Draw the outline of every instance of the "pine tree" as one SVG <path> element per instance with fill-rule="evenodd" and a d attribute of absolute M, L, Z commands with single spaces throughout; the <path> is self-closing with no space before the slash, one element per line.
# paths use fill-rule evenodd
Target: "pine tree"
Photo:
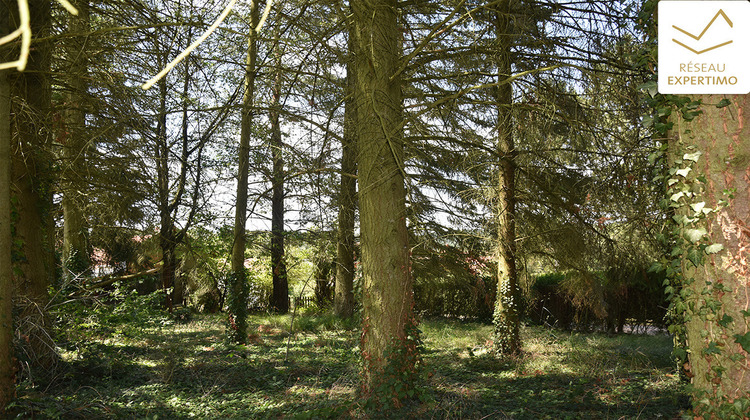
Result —
<path fill-rule="evenodd" d="M 358 173 L 363 271 L 362 288 L 363 309 L 361 350 L 364 361 L 363 386 L 366 394 L 380 392 L 382 398 L 403 398 L 415 379 L 414 369 L 418 359 L 416 323 L 414 318 L 409 244 L 406 223 L 406 198 L 403 145 L 401 80 L 397 73 L 401 56 L 401 41 L 395 0 L 352 2 L 354 62 L 353 69 L 356 74 L 355 98 L 357 114 Z"/>
<path fill-rule="evenodd" d="M 0 415 L 4 415 L 6 406 L 15 396 L 15 379 L 14 364 L 12 360 L 14 356 L 12 311 L 13 307 L 13 287 L 11 257 L 12 248 L 11 225 L 11 174 L 10 87 L 8 78 L 10 70 L 0 70 Z M 9 13 L 6 2 L 0 2 L 0 37 L 9 33 Z M 0 54 L 0 62 L 10 61 Z"/>
<path fill-rule="evenodd" d="M 32 369 L 38 368 L 49 373 L 57 358 L 54 344 L 50 331 L 50 321 L 47 315 L 48 287 L 54 283 L 55 264 L 54 259 L 54 237 L 52 209 L 52 188 L 53 182 L 50 123 L 51 100 L 50 61 L 52 44 L 48 41 L 40 41 L 30 53 L 26 71 L 10 73 L 10 97 L 18 99 L 11 102 L 11 112 L 15 116 L 11 122 L 11 129 L 16 139 L 12 144 L 11 159 L 13 195 L 17 201 L 17 218 L 13 222 L 15 238 L 21 245 L 18 251 L 21 256 L 15 265 L 15 287 L 16 297 L 22 306 L 19 324 L 25 326 L 23 333 L 29 337 L 28 345 L 24 350 L 32 362 Z M 51 6 L 49 0 L 33 0 L 29 2 L 31 29 L 35 37 L 43 38 L 51 32 Z M 18 22 L 18 11 L 10 10 L 11 22 Z"/>
<path fill-rule="evenodd" d="M 748 151 L 750 147 L 750 127 L 747 115 L 750 108 L 750 95 L 732 95 L 727 98 L 719 95 L 705 95 L 692 99 L 701 101 L 700 114 L 689 122 L 677 119 L 669 145 L 673 160 L 676 164 L 670 185 L 670 201 L 676 208 L 679 235 L 675 244 L 682 257 L 681 306 L 672 308 L 684 311 L 688 363 L 685 367 L 695 389 L 694 402 L 695 414 L 704 418 L 744 418 L 750 410 L 750 376 L 747 371 L 750 364 L 750 314 L 748 306 L 750 269 L 747 258 L 750 245 L 750 170 Z"/>

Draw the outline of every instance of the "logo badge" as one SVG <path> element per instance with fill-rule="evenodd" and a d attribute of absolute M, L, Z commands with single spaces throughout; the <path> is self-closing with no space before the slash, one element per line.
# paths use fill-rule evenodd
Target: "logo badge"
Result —
<path fill-rule="evenodd" d="M 661 94 L 743 94 L 750 93 L 750 2 L 745 0 L 729 1 L 681 1 L 661 0 L 658 5 L 658 89 Z"/>

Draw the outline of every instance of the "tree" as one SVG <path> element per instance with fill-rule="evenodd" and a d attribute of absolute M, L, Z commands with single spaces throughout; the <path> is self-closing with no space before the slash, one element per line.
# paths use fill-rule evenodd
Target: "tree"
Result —
<path fill-rule="evenodd" d="M 17 218 L 12 222 L 15 229 L 14 239 L 21 244 L 18 259 L 15 263 L 15 293 L 23 308 L 19 315 L 18 323 L 29 338 L 28 346 L 25 350 L 34 367 L 49 372 L 56 360 L 55 345 L 49 332 L 50 322 L 46 314 L 48 300 L 48 288 L 54 281 L 54 254 L 52 212 L 52 188 L 54 180 L 52 169 L 50 118 L 51 103 L 50 62 L 52 44 L 48 41 L 39 41 L 29 55 L 29 61 L 25 72 L 10 74 L 10 90 L 13 100 L 11 104 L 12 119 L 11 126 L 16 138 L 12 145 L 11 159 L 13 194 L 17 202 Z M 51 17 L 50 2 L 45 0 L 29 1 L 30 20 L 32 32 L 40 39 L 51 33 Z M 10 15 L 12 23 L 18 22 L 18 13 L 12 10 Z"/>
<path fill-rule="evenodd" d="M 407 170 L 417 187 L 410 195 L 410 227 L 420 235 L 415 251 L 429 254 L 442 247 L 469 251 L 473 257 L 485 257 L 496 248 L 498 256 L 498 295 L 506 298 L 498 301 L 498 333 L 495 342 L 500 351 L 518 333 L 517 311 L 506 311 L 509 302 L 518 299 L 518 280 L 523 261 L 531 258 L 590 271 L 606 269 L 606 252 L 613 242 L 604 229 L 598 228 L 595 214 L 606 215 L 606 205 L 577 214 L 591 196 L 599 201 L 609 190 L 601 186 L 614 183 L 622 172 L 606 172 L 617 161 L 632 162 L 625 147 L 609 153 L 606 148 L 634 139 L 631 121 L 615 128 L 608 122 L 621 120 L 625 111 L 593 110 L 591 104 L 608 90 L 599 83 L 588 90 L 578 80 L 592 80 L 596 74 L 628 74 L 615 51 L 621 52 L 622 33 L 627 33 L 625 6 L 586 1 L 573 4 L 517 2 L 465 3 L 436 2 L 403 6 L 420 12 L 407 19 L 406 38 L 416 46 L 408 56 L 413 58 L 406 70 L 405 96 L 407 100 Z M 578 240 L 582 244 L 598 246 L 575 248 L 574 253 L 558 242 L 560 237 Z M 589 174 L 593 171 L 607 175 L 598 180 Z M 423 269 L 422 258 L 416 258 L 415 269 Z M 446 224 L 433 214 L 441 214 L 451 222 Z M 607 124 L 593 116 L 598 111 Z M 616 91 L 623 96 L 634 89 Z M 467 230 L 474 238 L 464 239 Z"/>
<path fill-rule="evenodd" d="M 271 299 L 271 307 L 277 312 L 285 315 L 289 310 L 289 289 L 285 257 L 284 236 L 284 217 L 285 207 L 283 143 L 280 121 L 280 114 L 282 106 L 280 101 L 282 84 L 281 71 L 281 65 L 283 53 L 281 49 L 279 35 L 280 27 L 278 24 L 274 30 L 275 34 L 273 54 L 275 63 L 273 84 L 271 89 L 272 99 L 269 111 L 269 119 L 271 127 L 271 139 L 270 144 L 272 160 L 271 180 L 272 186 L 271 210 L 272 214 L 271 221 L 271 238 L 270 245 L 273 289 Z"/>
<path fill-rule="evenodd" d="M 141 152 L 140 161 L 131 163 L 144 165 L 150 177 L 149 196 L 158 217 L 158 237 L 163 265 L 160 274 L 161 285 L 165 293 L 165 306 L 171 310 L 174 304 L 183 304 L 185 290 L 183 278 L 176 276 L 178 264 L 178 246 L 184 244 L 189 230 L 198 221 L 209 198 L 206 189 L 210 174 L 206 167 L 209 159 L 210 140 L 214 139 L 227 118 L 234 95 L 225 100 L 217 94 L 211 83 L 216 75 L 217 66 L 204 66 L 202 57 L 195 53 L 176 67 L 174 72 L 158 81 L 155 88 L 132 98 L 140 115 L 129 115 L 138 123 L 130 136 L 140 136 L 147 140 Z M 177 22 L 201 19 L 196 13 L 204 10 L 189 2 L 172 2 L 158 10 L 138 9 L 135 18 L 143 34 L 127 51 L 142 56 L 139 61 L 131 62 L 124 66 L 129 70 L 154 74 L 169 63 L 170 57 L 181 51 L 191 42 L 196 29 L 196 24 L 186 24 L 184 32 L 175 26 L 158 25 L 150 27 L 160 20 L 162 13 Z M 205 111 L 207 101 L 212 104 L 211 111 Z M 194 71 L 200 66 L 204 71 Z"/>
<path fill-rule="evenodd" d="M 10 192 L 11 178 L 11 141 L 10 120 L 11 116 L 10 105 L 10 86 L 8 78 L 9 70 L 0 70 L 0 416 L 4 413 L 7 405 L 15 396 L 15 375 L 13 359 L 14 354 L 12 308 L 13 310 L 13 286 L 11 256 L 12 243 L 11 222 L 11 196 Z M 5 2 L 0 2 L 0 38 L 9 32 L 9 11 Z M 0 54 L 0 62 L 6 61 L 4 56 Z"/>
<path fill-rule="evenodd" d="M 414 318 L 409 244 L 406 223 L 406 196 L 403 147 L 401 79 L 398 72 L 401 56 L 401 41 L 395 0 L 352 2 L 354 59 L 353 70 L 356 74 L 355 98 L 357 114 L 357 145 L 358 149 L 360 221 L 363 266 L 362 299 L 363 310 L 361 351 L 364 362 L 363 388 L 366 394 L 382 392 L 381 384 L 385 384 L 384 398 L 403 398 L 405 392 L 413 386 L 415 366 L 418 362 L 416 322 Z M 385 372 L 394 373 L 393 384 Z"/>
<path fill-rule="evenodd" d="M 123 271 L 129 268 L 119 264 L 127 259 L 123 251 L 134 236 L 143 234 L 141 229 L 150 210 L 148 199 L 155 196 L 149 189 L 152 164 L 143 158 L 146 154 L 143 138 L 133 134 L 142 129 L 140 116 L 148 112 L 141 108 L 143 95 L 137 95 L 126 81 L 125 74 L 134 67 L 142 52 L 125 53 L 138 46 L 131 31 L 111 31 L 110 28 L 143 23 L 131 4 L 110 2 L 104 3 L 81 0 L 75 3 L 79 14 L 75 16 L 65 14 L 65 35 L 61 37 L 52 52 L 53 101 L 52 128 L 58 169 L 55 195 L 63 212 L 56 212 L 58 230 L 56 243 L 61 244 L 62 274 L 66 286 L 80 287 L 91 265 L 90 254 L 95 248 L 111 259 L 110 263 Z M 137 71 L 141 78 L 143 71 Z"/>
<path fill-rule="evenodd" d="M 335 283 L 334 309 L 338 316 L 346 318 L 351 317 L 354 311 L 354 302 L 353 285 L 355 272 L 354 261 L 354 256 L 356 196 L 356 131 L 357 115 L 355 107 L 354 91 L 357 83 L 355 78 L 356 74 L 353 70 L 353 57 L 349 56 L 346 64 L 347 72 L 345 94 L 345 107 L 343 135 L 341 142 L 341 167 L 339 195 L 338 232 Z M 350 50 L 352 37 L 349 37 Z"/>
<path fill-rule="evenodd" d="M 85 50 L 86 36 L 89 30 L 89 9 L 88 0 L 80 0 L 75 3 L 79 15 L 69 17 L 69 28 L 76 36 L 69 41 L 66 57 L 70 57 L 66 74 L 69 79 L 65 81 L 68 89 L 64 115 L 61 119 L 64 126 L 57 138 L 62 147 L 60 182 L 62 195 L 63 224 L 63 239 L 62 254 L 63 276 L 66 281 L 71 281 L 89 268 L 89 251 L 87 241 L 87 227 L 83 204 L 84 196 L 81 192 L 85 186 L 80 174 L 87 167 L 86 150 L 89 138 L 85 135 L 86 125 L 86 103 L 88 55 Z"/>
<path fill-rule="evenodd" d="M 249 33 L 245 67 L 243 100 L 241 110 L 241 124 L 240 143 L 238 160 L 237 191 L 235 207 L 234 234 L 231 259 L 232 272 L 230 276 L 231 280 L 229 285 L 230 301 L 230 316 L 234 317 L 234 327 L 236 332 L 232 333 L 235 342 L 244 343 L 246 339 L 245 313 L 247 309 L 247 280 L 245 271 L 246 229 L 248 197 L 249 155 L 256 71 L 257 47 L 257 36 L 255 30 L 259 17 L 258 3 L 254 0 L 251 4 Z"/>
<path fill-rule="evenodd" d="M 696 392 L 694 397 L 695 415 L 705 418 L 744 418 L 750 410 L 750 309 L 748 305 L 750 269 L 747 256 L 750 245 L 750 171 L 748 164 L 750 137 L 747 113 L 750 108 L 750 95 L 736 95 L 730 96 L 707 95 L 692 99 L 701 101 L 700 114 L 691 121 L 679 117 L 670 138 L 670 154 L 677 165 L 671 170 L 669 197 L 676 214 L 674 220 L 678 222 L 674 246 L 681 256 L 681 290 L 674 291 L 681 299 L 673 301 L 673 310 L 680 312 L 685 322 L 686 351 L 688 363 L 685 367 Z"/>
<path fill-rule="evenodd" d="M 499 158 L 497 198 L 498 258 L 498 286 L 494 317 L 495 330 L 494 335 L 496 351 L 501 354 L 518 354 L 520 350 L 520 293 L 516 265 L 516 234 L 515 230 L 516 216 L 515 208 L 516 204 L 515 169 L 517 152 L 514 145 L 512 127 L 512 91 L 510 82 L 511 68 L 512 17 L 510 13 L 510 1 L 504 0 L 497 7 L 496 25 L 498 82 L 497 93 L 498 118 L 497 123 L 497 145 Z"/>

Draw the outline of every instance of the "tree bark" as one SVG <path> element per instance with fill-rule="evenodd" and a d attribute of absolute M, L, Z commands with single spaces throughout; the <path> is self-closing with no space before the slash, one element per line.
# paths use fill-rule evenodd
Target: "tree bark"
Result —
<path fill-rule="evenodd" d="M 11 204 L 10 193 L 11 175 L 10 86 L 8 78 L 9 70 L 0 70 L 0 416 L 4 415 L 6 406 L 15 398 L 15 375 L 13 362 L 14 348 L 12 339 L 13 327 L 12 313 L 13 305 L 13 285 L 11 261 L 12 238 L 11 227 Z M 9 33 L 8 20 L 9 12 L 4 2 L 0 2 L 0 37 Z M 0 62 L 9 61 L 6 57 L 0 54 Z"/>
<path fill-rule="evenodd" d="M 170 290 L 173 286 L 176 268 L 176 257 L 174 253 L 175 246 L 174 229 L 169 200 L 170 183 L 169 178 L 169 149 L 167 135 L 167 115 L 166 104 L 168 92 L 166 77 L 157 83 L 159 91 L 159 112 L 156 130 L 155 159 L 156 159 L 158 207 L 160 223 L 159 238 L 159 245 L 162 252 L 163 269 L 160 273 L 160 280 L 165 296 L 165 307 L 171 312 L 173 308 L 172 294 Z"/>
<path fill-rule="evenodd" d="M 284 174 L 283 145 L 279 118 L 281 86 L 281 53 L 277 36 L 276 39 L 276 73 L 272 93 L 273 97 L 269 117 L 271 125 L 271 148 L 273 164 L 272 171 L 272 213 L 271 246 L 272 283 L 273 287 L 271 305 L 272 309 L 279 313 L 284 314 L 289 311 L 289 290 L 285 260 L 284 233 Z"/>
<path fill-rule="evenodd" d="M 331 291 L 330 284 L 331 262 L 325 252 L 325 249 L 320 249 L 315 259 L 315 299 L 319 308 L 325 308 L 331 304 Z"/>
<path fill-rule="evenodd" d="M 696 414 L 706 417 L 731 418 L 732 405 L 744 398 L 745 410 L 750 409 L 750 306 L 750 265 L 748 261 L 750 245 L 750 129 L 747 116 L 750 111 L 750 95 L 729 96 L 731 104 L 723 108 L 714 107 L 724 96 L 702 96 L 701 115 L 691 122 L 681 123 L 670 147 L 680 151 L 676 159 L 683 159 L 683 153 L 701 152 L 700 157 L 693 167 L 694 178 L 706 177 L 693 203 L 706 203 L 704 208 L 717 209 L 698 222 L 695 228 L 707 230 L 699 243 L 720 245 L 724 248 L 717 253 L 701 254 L 705 259 L 703 264 L 697 267 L 688 259 L 683 260 L 684 287 L 687 293 L 686 332 L 689 365 L 688 374 L 697 391 L 694 401 Z M 692 191 L 698 191 L 694 180 Z M 729 204 L 722 205 L 720 200 L 727 200 Z M 735 413 L 741 418 L 746 412 Z"/>
<path fill-rule="evenodd" d="M 335 313 L 340 317 L 345 318 L 352 317 L 354 310 L 354 304 L 353 285 L 355 272 L 354 261 L 354 236 L 356 201 L 356 175 L 357 171 L 356 160 L 356 112 L 354 94 L 356 83 L 356 76 L 351 56 L 347 64 L 346 97 L 345 101 L 344 130 L 342 141 L 341 174 L 339 196 L 338 230 L 336 276 L 334 304 Z M 352 37 L 350 36 L 350 50 Z"/>
<path fill-rule="evenodd" d="M 499 162 L 497 200 L 498 252 L 498 288 L 494 314 L 494 338 L 495 350 L 499 355 L 516 354 L 520 352 L 519 317 L 519 287 L 517 278 L 516 259 L 515 208 L 515 166 L 516 152 L 512 132 L 512 91 L 510 82 L 498 86 L 497 91 L 498 121 L 497 120 Z M 497 6 L 496 25 L 498 82 L 511 77 L 511 31 L 512 25 L 510 13 L 509 0 L 504 0 Z"/>
<path fill-rule="evenodd" d="M 87 139 L 85 135 L 86 117 L 84 106 L 87 87 L 87 74 L 88 64 L 85 51 L 86 40 L 89 29 L 89 6 L 87 0 L 80 0 L 74 3 L 79 12 L 78 16 L 69 16 L 71 31 L 76 35 L 70 42 L 67 55 L 72 60 L 67 72 L 70 89 L 66 106 L 63 129 L 58 138 L 62 144 L 62 164 L 63 170 L 61 177 L 63 220 L 63 247 L 62 252 L 63 280 L 72 281 L 88 269 L 90 264 L 87 237 L 86 221 L 83 211 L 83 196 L 79 191 L 84 188 L 80 172 L 86 168 L 86 155 Z"/>
<path fill-rule="evenodd" d="M 17 201 L 17 218 L 14 222 L 16 240 L 22 244 L 20 251 L 21 258 L 15 265 L 15 291 L 23 308 L 19 316 L 28 330 L 22 332 L 29 337 L 27 352 L 32 360 L 32 366 L 48 372 L 56 360 L 55 345 L 48 331 L 50 322 L 46 314 L 46 308 L 49 298 L 47 289 L 54 279 L 54 266 L 51 188 L 53 184 L 52 167 L 53 160 L 50 151 L 51 138 L 49 129 L 51 101 L 50 66 L 51 45 L 47 42 L 37 42 L 31 50 L 26 71 L 22 73 L 10 72 L 11 96 L 19 100 L 10 104 L 17 141 L 12 144 L 12 183 Z M 50 34 L 51 16 L 49 0 L 29 0 L 31 30 L 36 37 L 42 38 Z M 11 10 L 11 22 L 17 22 L 17 11 Z"/>
<path fill-rule="evenodd" d="M 229 303 L 234 307 L 229 307 L 230 315 L 243 317 L 247 307 L 247 287 L 244 287 L 247 280 L 245 274 L 246 228 L 248 197 L 249 156 L 251 129 L 253 114 L 253 106 L 257 52 L 257 36 L 255 28 L 259 19 L 258 1 L 251 1 L 251 14 L 250 30 L 248 37 L 248 47 L 245 66 L 243 101 L 241 115 L 241 127 L 238 163 L 238 179 L 236 199 L 233 242 L 231 260 L 232 277 Z M 243 343 L 246 338 L 246 331 L 238 331 L 232 334 L 237 342 Z M 234 328 L 245 329 L 244 318 L 234 323 Z"/>
<path fill-rule="evenodd" d="M 401 382 L 405 389 L 411 386 L 412 377 L 408 376 L 413 371 L 419 357 L 415 346 L 412 281 L 406 219 L 406 199 L 403 144 L 401 79 L 396 73 L 401 57 L 401 41 L 395 0 L 350 2 L 353 14 L 354 71 L 357 75 L 355 94 L 357 114 L 360 217 L 363 271 L 362 288 L 363 311 L 361 349 L 364 362 L 363 375 L 363 388 L 366 393 L 377 394 L 384 389 L 378 385 L 390 380 L 383 375 L 383 371 L 393 369 L 400 374 L 392 382 Z M 399 384 L 389 382 L 387 388 L 391 391 Z"/>

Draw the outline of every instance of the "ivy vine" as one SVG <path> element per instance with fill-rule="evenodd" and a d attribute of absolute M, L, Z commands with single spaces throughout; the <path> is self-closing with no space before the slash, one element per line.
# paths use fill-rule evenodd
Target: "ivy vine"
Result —
<path fill-rule="evenodd" d="M 675 129 L 673 121 L 676 115 L 689 124 L 680 128 L 690 135 L 690 123 L 702 113 L 701 107 L 712 106 L 687 96 L 658 94 L 656 80 L 656 23 L 654 16 L 657 1 L 649 0 L 644 3 L 639 19 L 640 29 L 648 35 L 643 49 L 637 53 L 636 62 L 650 80 L 638 87 L 643 91 L 648 111 L 642 120 L 643 126 L 651 131 L 658 144 L 657 149 L 648 158 L 654 170 L 654 186 L 665 194 L 659 205 L 669 217 L 668 227 L 659 238 L 665 246 L 666 252 L 662 259 L 653 265 L 652 270 L 665 271 L 666 277 L 663 286 L 669 302 L 667 321 L 675 343 L 673 355 L 685 378 L 695 375 L 688 360 L 687 337 L 687 324 L 693 320 L 700 320 L 724 330 L 711 334 L 705 329 L 700 334 L 707 341 L 700 355 L 692 355 L 703 358 L 710 368 L 705 373 L 707 382 L 714 385 L 712 391 L 692 387 L 694 414 L 697 418 L 745 419 L 750 410 L 750 395 L 746 392 L 744 397 L 733 398 L 725 394 L 721 386 L 727 363 L 747 363 L 750 352 L 750 332 L 742 335 L 729 332 L 734 322 L 747 322 L 750 311 L 741 311 L 745 320 L 736 320 L 724 311 L 721 296 L 734 291 L 719 281 L 708 281 L 698 291 L 693 274 L 705 264 L 710 255 L 723 251 L 723 245 L 711 241 L 705 226 L 707 219 L 727 206 L 734 197 L 735 190 L 724 190 L 722 198 L 711 208 L 703 198 L 708 180 L 695 167 L 703 153 L 694 147 L 668 141 L 669 133 Z M 728 356 L 724 354 L 728 346 L 738 344 L 745 353 L 731 352 Z M 730 106 L 732 101 L 725 98 L 713 105 L 719 108 Z"/>

